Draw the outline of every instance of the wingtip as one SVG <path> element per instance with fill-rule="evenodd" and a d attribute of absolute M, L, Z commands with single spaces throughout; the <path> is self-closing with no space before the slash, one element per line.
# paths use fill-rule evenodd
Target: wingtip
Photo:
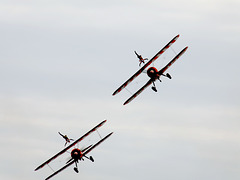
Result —
<path fill-rule="evenodd" d="M 113 132 L 109 133 L 105 138 L 106 138 L 110 137 L 113 133 Z"/>
<path fill-rule="evenodd" d="M 123 105 L 125 105 L 131 102 L 132 100 L 130 97 L 129 99 L 125 101 Z"/>
<path fill-rule="evenodd" d="M 118 90 L 117 90 L 113 92 L 112 96 L 116 95 L 118 92 Z"/>

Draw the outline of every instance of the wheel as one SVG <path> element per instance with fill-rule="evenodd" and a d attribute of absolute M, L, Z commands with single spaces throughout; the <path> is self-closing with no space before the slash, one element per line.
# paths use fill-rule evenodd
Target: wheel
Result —
<path fill-rule="evenodd" d="M 170 73 L 169 75 L 167 72 L 166 76 L 170 79 L 171 79 Z"/>
<path fill-rule="evenodd" d="M 79 172 L 77 167 L 75 167 L 74 170 L 77 174 Z"/>
<path fill-rule="evenodd" d="M 155 88 L 153 85 L 152 90 L 156 92 L 157 92 L 156 86 Z"/>
<path fill-rule="evenodd" d="M 94 162 L 94 160 L 92 156 L 89 157 L 92 162 Z"/>

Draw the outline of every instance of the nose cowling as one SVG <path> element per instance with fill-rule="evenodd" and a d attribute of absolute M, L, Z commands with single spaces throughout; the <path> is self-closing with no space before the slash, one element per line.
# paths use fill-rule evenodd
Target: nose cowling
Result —
<path fill-rule="evenodd" d="M 80 150 L 76 148 L 77 149 L 73 149 L 71 153 L 71 157 L 76 160 L 81 159 L 82 155 L 82 154 L 81 150 Z"/>
<path fill-rule="evenodd" d="M 154 67 L 150 67 L 147 71 L 147 75 L 152 79 L 156 79 L 158 75 L 158 70 Z"/>

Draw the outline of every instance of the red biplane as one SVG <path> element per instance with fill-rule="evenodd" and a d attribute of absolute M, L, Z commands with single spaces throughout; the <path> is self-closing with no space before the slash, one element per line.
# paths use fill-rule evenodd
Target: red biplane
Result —
<path fill-rule="evenodd" d="M 160 70 L 159 71 L 154 67 L 149 67 L 147 70 L 147 74 L 150 78 L 150 80 L 141 88 L 126 101 L 125 101 L 124 105 L 127 104 L 135 98 L 145 89 L 151 84 L 153 84 L 152 90 L 153 89 L 156 93 L 157 91 L 154 81 L 159 80 L 161 83 L 160 76 L 165 76 L 171 79 L 171 78 L 170 74 L 163 74 L 185 51 L 186 51 L 188 47 L 185 47 L 182 51 L 175 56 L 167 65 Z M 151 59 L 141 68 L 131 77 L 116 90 L 113 94 L 114 95 L 115 95 L 121 91 L 123 89 L 131 82 L 140 74 L 152 63 L 162 54 L 178 39 L 180 35 L 177 35 Z"/>
<path fill-rule="evenodd" d="M 93 162 L 94 162 L 94 160 L 92 156 L 89 156 L 88 158 L 87 154 L 91 151 L 97 146 L 105 140 L 110 136 L 111 136 L 113 132 L 110 133 L 95 144 L 93 145 L 91 145 L 82 150 L 75 148 L 71 151 L 71 159 L 65 163 L 67 164 L 52 174 L 48 177 L 45 179 L 47 180 L 54 176 L 66 168 L 75 163 L 76 167 L 74 167 L 74 171 L 78 173 L 78 169 L 77 165 L 78 161 L 84 160 L 84 158 L 88 159 Z M 81 141 L 86 137 L 103 125 L 106 121 L 107 120 L 104 120 L 96 126 L 81 137 L 75 141 L 67 147 L 61 151 L 45 162 L 36 168 L 35 171 L 36 171 L 41 168 L 48 164 L 53 160 L 64 153 L 71 148 Z"/>

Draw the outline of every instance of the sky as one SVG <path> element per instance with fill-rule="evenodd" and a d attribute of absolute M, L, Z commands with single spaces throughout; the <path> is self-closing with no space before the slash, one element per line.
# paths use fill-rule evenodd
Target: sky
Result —
<path fill-rule="evenodd" d="M 78 175 L 71 167 L 52 178 L 59 179 L 118 180 L 122 179 L 141 180 L 146 179 L 157 180 L 161 179 L 170 180 L 226 180 L 239 180 L 240 176 L 240 90 L 239 53 L 240 33 L 239 12 L 240 2 L 236 0 L 171 0 L 167 1 L 153 0 L 129 0 L 115 1 L 49 0 L 36 1 L 0 0 L 0 80 L 1 84 L 0 93 L 0 161 L 0 179 L 11 180 L 44 179 L 52 173 L 51 169 L 47 166 L 35 173 L 34 169 L 64 147 L 64 140 L 58 135 L 59 131 L 74 139 L 76 139 L 107 118 L 106 124 L 98 130 L 102 137 L 113 131 L 112 136 L 90 153 L 95 159 L 94 163 L 88 161 L 80 162 Z M 115 96 L 111 94 L 133 74 L 139 69 L 137 58 L 134 51 L 150 59 L 177 34 L 181 34 L 179 38 L 153 65 L 159 70 L 185 47 L 190 47 L 167 71 L 172 76 L 172 80 L 162 77 L 162 82 L 156 82 L 158 93 L 153 92 L 150 87 L 130 103 L 124 106 L 122 104 L 148 80 L 147 75 L 143 73 L 124 90 Z M 98 134 L 94 134 L 79 145 L 80 149 L 99 140 Z M 59 167 L 64 165 L 69 155 L 67 154 L 49 165 Z"/>

